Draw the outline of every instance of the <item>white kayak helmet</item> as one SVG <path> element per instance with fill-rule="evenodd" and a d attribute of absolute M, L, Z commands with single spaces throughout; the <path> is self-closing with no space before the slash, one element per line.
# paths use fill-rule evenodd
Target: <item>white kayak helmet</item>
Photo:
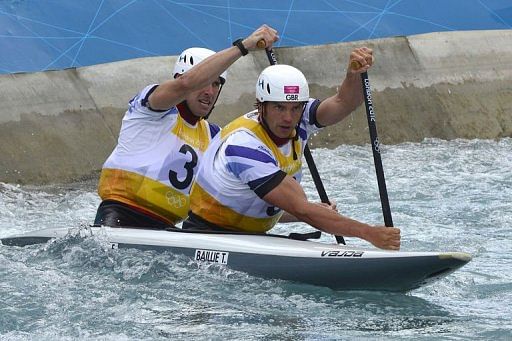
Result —
<path fill-rule="evenodd" d="M 176 77 L 176 74 L 182 74 L 184 73 L 211 55 L 215 54 L 215 52 L 209 49 L 203 48 L 193 47 L 195 48 L 189 48 L 185 50 L 181 53 L 176 61 L 173 72 L 173 76 Z M 220 76 L 223 84 L 226 80 L 226 76 L 227 72 L 225 70 Z"/>
<path fill-rule="evenodd" d="M 256 84 L 256 97 L 259 102 L 265 102 L 269 101 L 278 102 L 305 102 L 309 100 L 309 87 L 306 79 L 302 72 L 296 68 L 288 65 L 280 64 L 282 65 L 274 65 L 267 67 L 261 73 Z"/>

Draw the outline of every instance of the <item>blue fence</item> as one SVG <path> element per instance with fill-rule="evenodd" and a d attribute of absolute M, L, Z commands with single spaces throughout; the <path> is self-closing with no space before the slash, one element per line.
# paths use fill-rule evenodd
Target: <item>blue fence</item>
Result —
<path fill-rule="evenodd" d="M 0 0 L 0 73 L 28 72 L 82 66 L 141 57 L 179 54 L 183 49 L 192 46 L 201 46 L 216 50 L 224 49 L 236 38 L 245 36 L 265 22 L 279 30 L 281 38 L 277 46 L 297 46 L 321 44 L 440 31 L 495 29 L 510 29 L 512 25 L 512 2 L 507 0 L 282 0 L 24 0 Z"/>

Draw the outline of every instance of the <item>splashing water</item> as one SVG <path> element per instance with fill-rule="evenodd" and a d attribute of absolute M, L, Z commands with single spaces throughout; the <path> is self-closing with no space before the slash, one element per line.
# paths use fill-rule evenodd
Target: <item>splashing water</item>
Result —
<path fill-rule="evenodd" d="M 406 294 L 371 292 L 337 292 L 329 289 L 284 281 L 260 279 L 216 265 L 205 266 L 183 256 L 131 249 L 112 250 L 101 235 L 85 238 L 72 234 L 45 244 L 21 248 L 0 246 L 0 339 L 4 340 L 103 340 L 109 338 L 125 340 L 186 339 L 318 339 L 327 340 L 359 338 L 398 339 L 512 339 L 512 175 L 512 139 L 445 141 L 428 139 L 420 143 L 409 143 L 383 147 L 383 161 L 394 224 L 402 229 L 402 251 L 464 251 L 473 254 L 473 261 L 445 279 Z M 80 227 L 92 223 L 99 200 L 96 194 L 94 181 L 76 184 L 35 187 L 0 184 L 0 237 L 50 227 Z M 333 150 L 315 149 L 313 154 L 330 198 L 335 200 L 342 214 L 373 224 L 383 224 L 379 196 L 369 146 L 341 146 Z M 311 231 L 305 224 L 280 224 L 272 232 Z M 303 185 L 311 200 L 318 200 L 313 182 L 306 172 Z M 366 242 L 347 237 L 348 244 L 368 246 Z M 328 235 L 321 240 L 331 241 Z"/>

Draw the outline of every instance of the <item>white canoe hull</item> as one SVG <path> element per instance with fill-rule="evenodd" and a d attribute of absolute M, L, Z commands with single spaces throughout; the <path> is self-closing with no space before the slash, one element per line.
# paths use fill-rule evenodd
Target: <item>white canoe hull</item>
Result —
<path fill-rule="evenodd" d="M 46 242 L 51 239 L 63 237 L 71 233 L 79 233 L 85 237 L 98 234 L 105 235 L 112 248 L 133 248 L 166 251 L 178 254 L 183 254 L 200 262 L 216 263 L 260 277 L 281 279 L 328 287 L 337 290 L 363 290 L 408 291 L 432 282 L 445 276 L 469 262 L 471 258 L 470 254 L 459 252 L 412 252 L 376 250 L 310 241 L 302 241 L 274 236 L 218 233 L 188 232 L 179 230 L 167 231 L 127 228 L 91 227 L 83 229 L 71 228 L 50 228 L 2 239 L 2 244 L 22 246 Z"/>

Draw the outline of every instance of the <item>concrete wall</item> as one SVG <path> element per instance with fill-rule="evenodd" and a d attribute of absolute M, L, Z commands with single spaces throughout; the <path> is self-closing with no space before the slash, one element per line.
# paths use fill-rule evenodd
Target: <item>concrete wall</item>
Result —
<path fill-rule="evenodd" d="M 276 49 L 278 61 L 301 68 L 310 83 L 312 96 L 322 98 L 332 95 L 343 77 L 348 56 L 353 47 L 364 45 L 374 48 L 375 64 L 369 74 L 372 87 L 380 140 L 386 145 L 409 141 L 419 141 L 426 137 L 435 137 L 444 139 L 463 138 L 480 138 L 489 139 L 512 136 L 512 30 L 499 31 L 478 31 L 439 33 L 328 45 Z M 31 183 L 64 182 L 97 175 L 102 164 L 115 145 L 122 115 L 126 109 L 128 100 L 147 84 L 161 82 L 170 75 L 176 57 L 156 57 L 57 71 L 0 76 L 0 182 Z M 227 82 L 210 120 L 222 125 L 253 107 L 255 81 L 259 73 L 268 63 L 264 52 L 255 52 L 241 59 L 230 69 Z M 332 147 L 342 144 L 363 144 L 369 141 L 364 107 L 362 106 L 341 124 L 328 128 L 311 141 L 311 146 Z"/>

